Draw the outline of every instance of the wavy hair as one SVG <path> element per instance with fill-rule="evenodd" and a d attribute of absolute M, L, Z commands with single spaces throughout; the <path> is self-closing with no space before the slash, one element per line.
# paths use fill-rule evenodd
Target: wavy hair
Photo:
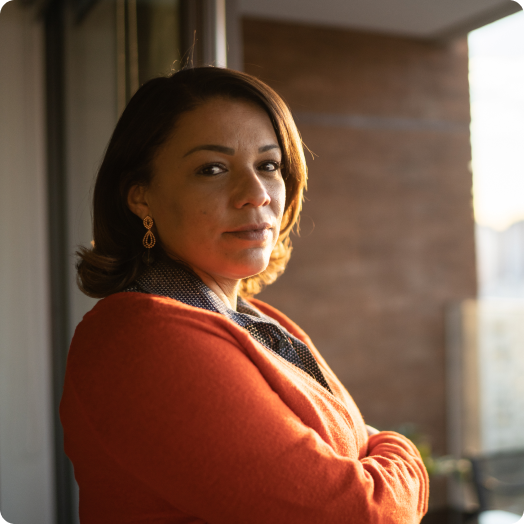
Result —
<path fill-rule="evenodd" d="M 261 291 L 264 286 L 274 282 L 285 269 L 290 257 L 292 247 L 289 236 L 299 217 L 307 178 L 307 171 L 301 139 L 289 109 L 284 101 L 272 88 L 253 76 L 229 69 L 212 67 L 186 68 L 169 76 L 152 79 L 143 85 L 132 98 L 120 118 L 110 140 L 98 173 L 93 194 L 93 249 L 82 247 L 77 251 L 77 280 L 79 288 L 88 296 L 99 298 L 121 291 L 131 284 L 146 268 L 142 239 L 144 232 L 142 220 L 128 209 L 127 194 L 133 185 L 149 185 L 153 177 L 153 161 L 160 148 L 171 135 L 181 115 L 216 97 L 248 101 L 256 104 L 268 114 L 274 128 L 282 153 L 282 173 L 286 189 L 285 209 L 278 241 L 272 252 L 267 269 L 241 281 L 240 295 L 251 296 Z M 155 258 L 166 257 L 160 242 L 151 250 Z"/>

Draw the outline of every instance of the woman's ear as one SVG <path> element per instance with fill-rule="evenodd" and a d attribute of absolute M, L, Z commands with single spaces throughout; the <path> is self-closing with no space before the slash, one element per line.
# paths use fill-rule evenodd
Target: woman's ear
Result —
<path fill-rule="evenodd" d="M 151 211 L 147 202 L 146 193 L 146 187 L 142 185 L 134 185 L 129 189 L 127 197 L 127 204 L 130 210 L 136 215 L 143 220 L 147 215 L 151 216 Z"/>

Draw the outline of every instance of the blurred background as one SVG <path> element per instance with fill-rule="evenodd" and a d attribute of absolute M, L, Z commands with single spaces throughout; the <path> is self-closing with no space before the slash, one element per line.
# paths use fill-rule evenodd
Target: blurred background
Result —
<path fill-rule="evenodd" d="M 188 0 L 13 0 L 0 12 L 0 511 L 7 521 L 16 524 L 72 524 L 78 521 L 78 494 L 70 463 L 64 454 L 58 412 L 68 347 L 76 325 L 96 301 L 83 296 L 75 286 L 74 249 L 91 241 L 90 199 L 96 171 L 119 115 L 138 86 L 152 77 L 179 69 L 189 60 L 246 71 L 266 81 L 288 101 L 308 150 L 310 179 L 299 235 L 294 237 L 294 253 L 285 275 L 259 296 L 303 326 L 347 388 L 371 426 L 399 431 L 416 441 L 431 474 L 430 512 L 423 522 L 515 522 L 495 509 L 522 515 L 524 502 L 524 16 L 518 3 L 508 0 Z"/>

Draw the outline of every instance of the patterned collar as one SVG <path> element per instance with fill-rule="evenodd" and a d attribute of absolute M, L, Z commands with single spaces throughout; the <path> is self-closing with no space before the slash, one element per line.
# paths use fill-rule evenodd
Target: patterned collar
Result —
<path fill-rule="evenodd" d="M 329 391 L 332 392 L 315 359 L 306 345 L 287 331 L 275 320 L 264 314 L 239 296 L 237 303 L 237 311 L 228 308 L 220 298 L 196 276 L 182 268 L 179 264 L 166 260 L 156 262 L 151 266 L 129 287 L 123 291 L 130 292 L 139 292 L 164 296 L 192 306 L 221 314 L 245 329 L 261 344 L 307 373 Z"/>

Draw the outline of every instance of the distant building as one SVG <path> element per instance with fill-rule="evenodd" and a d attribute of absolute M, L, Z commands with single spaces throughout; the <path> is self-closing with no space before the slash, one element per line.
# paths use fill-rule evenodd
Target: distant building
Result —
<path fill-rule="evenodd" d="M 523 220 L 513 224 L 503 231 L 499 231 L 476 224 L 478 280 L 479 299 L 476 316 L 476 333 L 479 373 L 479 401 L 482 450 L 487 451 L 494 451 L 524 447 L 524 427 L 523 423 L 524 393 L 522 378 L 524 374 L 524 328 L 524 224 Z"/>
<path fill-rule="evenodd" d="M 503 231 L 499 231 L 476 224 L 477 257 L 479 297 L 524 298 L 524 220 L 513 224 Z"/>
<path fill-rule="evenodd" d="M 483 451 L 498 451 L 524 448 L 524 382 L 522 378 L 524 374 L 524 322 L 524 300 L 496 298 L 488 298 L 479 300 L 477 311 L 477 325 L 480 396 L 479 401 L 480 413 L 481 442 Z"/>

